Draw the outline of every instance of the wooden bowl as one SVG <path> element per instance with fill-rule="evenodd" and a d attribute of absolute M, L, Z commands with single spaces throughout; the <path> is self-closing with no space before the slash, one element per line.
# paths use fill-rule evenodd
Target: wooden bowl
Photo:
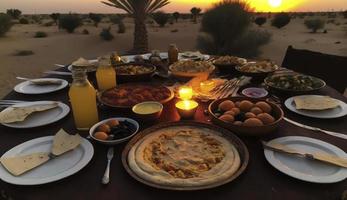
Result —
<path fill-rule="evenodd" d="M 273 64 L 274 69 L 270 71 L 264 72 L 249 72 L 243 71 L 241 68 L 244 66 L 236 66 L 235 68 L 237 72 L 243 75 L 248 76 L 253 78 L 252 81 L 255 82 L 259 83 L 263 82 L 266 77 L 272 74 L 280 68 L 277 65 Z"/>
<path fill-rule="evenodd" d="M 240 58 L 240 59 L 242 63 L 238 64 L 237 63 L 227 64 L 221 64 L 216 62 L 216 60 L 215 60 L 212 62 L 216 67 L 220 73 L 225 74 L 233 74 L 237 72 L 237 70 L 235 68 L 240 65 L 247 63 L 247 60 L 243 58 Z"/>
<path fill-rule="evenodd" d="M 156 68 L 154 65 L 147 63 L 129 63 L 125 64 L 120 64 L 115 66 L 116 71 L 117 71 L 117 67 L 134 65 L 139 66 L 141 66 L 152 69 L 149 72 L 145 73 L 137 74 L 133 75 L 129 74 L 124 74 L 116 73 L 117 81 L 124 83 L 129 82 L 145 82 L 151 79 L 156 70 Z"/>
<path fill-rule="evenodd" d="M 232 131 L 237 134 L 241 136 L 263 136 L 267 134 L 272 133 L 278 127 L 279 123 L 283 118 L 284 114 L 281 108 L 277 105 L 271 102 L 265 101 L 272 107 L 272 111 L 271 115 L 275 118 L 275 122 L 272 123 L 267 125 L 259 126 L 255 127 L 251 127 L 239 125 L 235 125 L 231 123 L 228 123 L 219 119 L 215 114 L 215 112 L 218 108 L 218 105 L 222 102 L 226 100 L 230 100 L 234 102 L 238 101 L 247 100 L 248 100 L 254 103 L 261 101 L 259 100 L 258 100 L 246 97 L 233 97 L 229 98 L 219 99 L 214 101 L 209 105 L 208 110 L 209 113 L 212 118 L 211 121 L 215 124 L 222 127 Z"/>

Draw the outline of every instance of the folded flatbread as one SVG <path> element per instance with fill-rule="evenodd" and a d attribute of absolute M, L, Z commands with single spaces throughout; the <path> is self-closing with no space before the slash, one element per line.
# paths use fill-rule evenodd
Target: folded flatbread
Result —
<path fill-rule="evenodd" d="M 49 158 L 48 153 L 44 153 L 42 152 L 40 153 L 35 153 L 23 156 L 10 157 L 6 158 L 1 158 L 0 161 L 3 166 L 12 174 L 15 176 L 18 176 L 36 167 L 41 165 L 49 160 Z"/>
<path fill-rule="evenodd" d="M 62 129 L 54 136 L 54 138 L 52 148 L 51 152 L 52 152 L 53 155 L 58 156 L 63 154 L 67 152 L 76 148 L 80 144 L 82 140 L 81 136 L 77 134 L 75 135 L 71 135 L 67 133 Z"/>
<path fill-rule="evenodd" d="M 29 115 L 35 112 L 40 112 L 52 109 L 58 106 L 58 103 L 54 102 L 54 103 L 26 106 L 21 107 L 17 107 L 13 106 L 6 109 L 1 112 L 0 113 L 0 123 L 11 123 L 24 121 Z"/>
<path fill-rule="evenodd" d="M 319 96 L 312 95 L 308 96 L 302 96 L 294 97 L 294 100 L 296 109 L 313 110 L 325 110 L 335 108 L 339 106 L 339 101 L 328 96 Z"/>
<path fill-rule="evenodd" d="M 0 162 L 11 174 L 15 176 L 19 176 L 49 161 L 52 157 L 49 152 L 40 152 L 38 153 L 33 153 L 26 155 L 20 155 L 12 157 L 0 158 Z M 78 147 L 81 142 L 82 138 L 78 134 L 74 135 L 70 135 L 62 129 L 54 136 L 51 152 L 54 156 L 59 156 Z"/>

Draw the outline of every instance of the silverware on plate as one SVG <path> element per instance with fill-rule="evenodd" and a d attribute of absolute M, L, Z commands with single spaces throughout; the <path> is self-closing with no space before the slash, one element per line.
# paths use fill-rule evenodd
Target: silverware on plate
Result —
<path fill-rule="evenodd" d="M 326 130 L 319 128 L 306 125 L 300 123 L 292 120 L 285 117 L 284 116 L 284 120 L 292 124 L 305 129 L 321 132 L 329 135 L 343 139 L 347 139 L 347 135 L 340 133 Z"/>
<path fill-rule="evenodd" d="M 110 179 L 109 176 L 110 171 L 110 167 L 111 161 L 114 155 L 114 149 L 115 148 L 111 147 L 108 149 L 107 156 L 107 165 L 104 175 L 102 179 L 102 183 L 104 184 L 108 184 Z"/>
<path fill-rule="evenodd" d="M 334 165 L 341 167 L 347 168 L 347 159 L 338 157 L 330 154 L 322 153 L 309 153 L 299 150 L 293 149 L 285 145 L 277 143 L 269 143 L 262 141 L 262 143 L 263 147 L 269 150 L 276 151 L 274 152 L 284 153 L 301 157 L 313 160 L 315 160 Z"/>

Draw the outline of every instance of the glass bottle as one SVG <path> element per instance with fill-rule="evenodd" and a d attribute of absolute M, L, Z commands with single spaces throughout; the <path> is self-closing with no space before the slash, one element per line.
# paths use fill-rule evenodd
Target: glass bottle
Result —
<path fill-rule="evenodd" d="M 93 125 L 99 121 L 98 116 L 97 104 L 96 99 L 96 91 L 92 85 L 87 78 L 86 69 L 82 67 L 73 66 L 72 72 L 73 80 L 69 90 L 69 96 L 72 107 L 73 114 L 76 127 L 79 130 L 89 130 Z"/>
<path fill-rule="evenodd" d="M 99 90 L 101 90 L 101 91 L 113 88 L 116 86 L 116 72 L 114 68 L 112 66 L 109 58 L 105 57 L 103 57 L 99 59 L 99 65 L 96 74 L 97 81 Z"/>
<path fill-rule="evenodd" d="M 175 44 L 172 44 L 169 46 L 168 55 L 169 64 L 172 64 L 178 61 L 178 53 L 179 53 L 178 49 Z"/>

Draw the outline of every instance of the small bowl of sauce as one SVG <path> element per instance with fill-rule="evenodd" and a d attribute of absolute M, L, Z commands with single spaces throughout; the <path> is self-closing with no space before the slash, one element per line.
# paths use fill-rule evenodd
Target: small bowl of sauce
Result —
<path fill-rule="evenodd" d="M 146 121 L 149 120 L 155 120 L 159 118 L 161 114 L 163 109 L 163 105 L 161 103 L 153 101 L 147 101 L 149 102 L 144 102 L 137 104 L 132 107 L 132 110 L 138 118 L 139 118 Z"/>

